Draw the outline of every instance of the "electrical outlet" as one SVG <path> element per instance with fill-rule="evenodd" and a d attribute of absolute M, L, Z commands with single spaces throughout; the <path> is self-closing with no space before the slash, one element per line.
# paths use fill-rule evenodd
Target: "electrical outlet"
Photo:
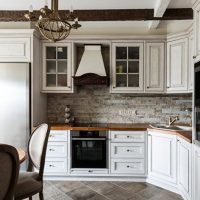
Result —
<path fill-rule="evenodd" d="M 119 114 L 123 116 L 132 116 L 136 114 L 135 111 L 136 110 L 132 110 L 128 109 L 130 110 L 119 110 Z"/>

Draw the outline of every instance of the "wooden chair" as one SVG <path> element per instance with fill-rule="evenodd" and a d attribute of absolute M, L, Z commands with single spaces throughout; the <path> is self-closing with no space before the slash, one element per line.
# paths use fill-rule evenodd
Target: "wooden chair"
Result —
<path fill-rule="evenodd" d="M 19 171 L 19 158 L 17 150 L 13 147 L 9 145 L 4 144 L 0 144 L 0 200 L 9 200 L 13 199 L 14 195 L 14 190 L 17 182 Z"/>
<path fill-rule="evenodd" d="M 18 181 L 15 192 L 15 200 L 19 200 L 27 198 L 32 199 L 32 196 L 38 193 L 39 193 L 39 196 L 40 200 L 43 200 L 43 175 L 45 162 L 46 152 L 49 134 L 49 129 L 47 124 L 43 124 L 36 128 L 36 129 L 32 134 L 29 141 L 28 148 L 29 162 L 29 166 L 27 172 L 20 173 Z M 33 166 L 34 167 L 39 171 L 37 172 L 32 172 L 32 171 Z"/>

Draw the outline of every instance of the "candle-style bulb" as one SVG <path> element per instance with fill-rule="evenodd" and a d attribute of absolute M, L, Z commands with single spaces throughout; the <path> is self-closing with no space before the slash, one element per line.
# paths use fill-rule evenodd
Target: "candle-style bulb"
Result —
<path fill-rule="evenodd" d="M 29 10 L 29 12 L 33 12 L 33 7 L 34 6 L 30 5 Z"/>
<path fill-rule="evenodd" d="M 77 17 L 73 20 L 76 22 L 78 22 L 78 17 Z"/>
<path fill-rule="evenodd" d="M 73 7 L 71 5 L 70 10 L 70 12 L 73 13 Z"/>

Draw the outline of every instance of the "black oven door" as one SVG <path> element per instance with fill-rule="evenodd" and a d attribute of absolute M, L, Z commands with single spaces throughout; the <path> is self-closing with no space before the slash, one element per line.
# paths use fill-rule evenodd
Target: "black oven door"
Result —
<path fill-rule="evenodd" d="M 87 138 L 77 137 L 73 137 L 72 140 L 72 168 L 106 168 L 106 139 L 105 137 L 95 138 Z"/>

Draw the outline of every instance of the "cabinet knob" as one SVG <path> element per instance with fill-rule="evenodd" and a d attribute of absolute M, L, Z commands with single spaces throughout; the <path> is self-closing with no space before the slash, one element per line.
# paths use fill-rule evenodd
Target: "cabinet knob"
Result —
<path fill-rule="evenodd" d="M 197 58 L 195 57 L 197 56 L 193 56 L 193 59 Z"/>
<path fill-rule="evenodd" d="M 55 166 L 50 164 L 49 167 L 55 167 Z"/>
<path fill-rule="evenodd" d="M 55 136 L 50 134 L 49 137 L 53 137 Z"/>
<path fill-rule="evenodd" d="M 170 88 L 168 85 L 167 88 Z"/>
<path fill-rule="evenodd" d="M 49 149 L 49 151 L 55 151 L 55 149 Z"/>
<path fill-rule="evenodd" d="M 127 164 L 127 168 L 130 168 L 129 164 L 128 166 Z"/>
<path fill-rule="evenodd" d="M 113 88 L 116 88 L 116 86 L 113 86 Z"/>
<path fill-rule="evenodd" d="M 147 86 L 147 90 L 148 89 L 151 87 Z"/>
<path fill-rule="evenodd" d="M 130 152 L 129 148 L 128 150 L 127 148 L 127 152 Z"/>
<path fill-rule="evenodd" d="M 94 171 L 92 170 L 88 170 L 89 173 L 92 173 Z"/>
<path fill-rule="evenodd" d="M 130 136 L 127 136 L 127 138 L 130 138 Z"/>

